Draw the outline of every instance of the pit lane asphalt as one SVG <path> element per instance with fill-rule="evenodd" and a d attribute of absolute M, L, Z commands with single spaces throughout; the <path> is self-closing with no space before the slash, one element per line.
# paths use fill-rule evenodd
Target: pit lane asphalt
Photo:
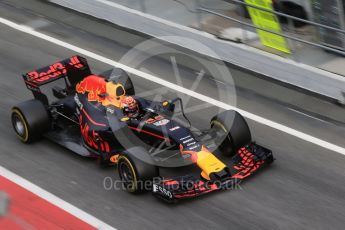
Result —
<path fill-rule="evenodd" d="M 68 50 L 0 25 L 0 61 L 1 81 L 0 94 L 1 138 L 0 164 L 54 194 L 119 229 L 243 229 L 343 229 L 345 209 L 344 156 L 319 147 L 249 120 L 253 135 L 258 142 L 272 149 L 277 159 L 274 165 L 241 185 L 243 190 L 221 192 L 197 199 L 171 206 L 158 201 L 149 194 L 133 196 L 122 191 L 107 190 L 103 188 L 103 179 L 109 176 L 116 179 L 115 168 L 100 169 L 94 161 L 81 158 L 62 148 L 46 140 L 28 146 L 20 143 L 12 132 L 9 116 L 11 106 L 21 101 L 31 98 L 31 94 L 25 88 L 20 74 L 43 64 L 48 64 L 74 54 Z M 239 107 L 344 147 L 344 130 L 341 118 L 344 113 L 342 109 L 328 103 L 276 85 L 254 77 L 242 70 L 229 68 L 237 83 L 242 86 L 237 92 L 237 103 Z M 48 18 L 39 17 L 36 9 L 27 10 L 28 6 L 20 9 L 11 8 L 11 4 L 19 7 L 17 1 L 10 1 L 10 5 L 1 5 L 0 16 L 19 22 L 31 25 L 45 25 L 39 29 L 56 37 L 117 60 L 132 46 L 145 39 L 129 32 L 114 28 L 110 31 L 108 26 L 96 21 L 88 21 L 87 25 L 83 24 L 83 30 L 77 30 L 76 24 L 86 23 L 85 18 L 57 8 L 54 14 L 58 15 L 59 20 L 52 15 Z M 160 59 L 154 59 L 143 67 L 156 74 L 174 82 L 170 64 Z M 204 129 L 217 110 L 214 106 L 203 110 L 202 116 L 198 111 L 189 114 L 193 123 L 200 124 Z M 135 87 L 139 93 L 146 92 L 161 86 L 133 76 Z M 285 106 L 287 102 L 295 108 L 313 110 L 312 114 L 325 119 L 325 122 L 296 113 Z M 197 91 L 213 97 L 212 90 L 216 86 L 206 79 L 201 81 Z M 181 66 L 181 76 L 185 85 L 190 85 L 196 73 Z M 90 59 L 91 67 L 97 72 L 111 68 L 104 64 Z M 112 39 L 100 36 L 108 30 Z M 198 104 L 198 100 L 192 99 L 189 106 Z M 124 42 L 113 42 L 121 37 Z M 170 93 L 167 97 L 172 98 L 176 94 Z M 35 2 L 32 7 L 43 3 Z M 40 5 L 41 11 L 46 10 Z M 266 93 L 269 88 L 271 93 Z"/>

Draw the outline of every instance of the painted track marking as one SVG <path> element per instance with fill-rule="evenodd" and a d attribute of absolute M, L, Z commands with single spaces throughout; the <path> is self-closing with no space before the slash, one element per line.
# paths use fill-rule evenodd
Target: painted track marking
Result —
<path fill-rule="evenodd" d="M 86 223 L 100 230 L 116 230 L 116 229 L 105 223 L 93 216 L 87 213 L 67 202 L 50 193 L 27 180 L 4 168 L 4 167 L 0 166 L 0 175 L 7 179 L 24 188 L 34 194 L 65 211 L 80 219 Z"/>

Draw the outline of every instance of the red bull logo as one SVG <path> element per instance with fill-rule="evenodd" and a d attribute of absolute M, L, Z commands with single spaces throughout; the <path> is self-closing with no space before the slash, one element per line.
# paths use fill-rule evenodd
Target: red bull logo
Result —
<path fill-rule="evenodd" d="M 122 99 L 125 97 L 125 92 L 124 88 L 122 84 L 117 84 L 113 82 L 108 82 L 103 78 L 99 76 L 95 75 L 90 75 L 83 80 L 77 84 L 76 89 L 77 93 L 83 94 L 87 93 L 88 101 L 98 102 L 105 106 L 113 105 L 114 106 L 120 108 Z M 118 91 L 123 92 L 119 95 L 116 95 Z"/>
<path fill-rule="evenodd" d="M 106 81 L 102 78 L 98 76 L 94 75 L 92 75 L 87 77 L 79 83 L 77 84 L 76 89 L 77 93 L 83 94 L 88 93 L 88 100 L 90 101 L 94 101 L 101 102 L 105 99 L 99 95 L 102 94 L 106 93 Z"/>

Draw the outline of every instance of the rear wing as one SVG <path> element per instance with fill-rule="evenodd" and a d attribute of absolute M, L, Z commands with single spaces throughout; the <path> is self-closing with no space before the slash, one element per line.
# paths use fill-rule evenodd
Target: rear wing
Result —
<path fill-rule="evenodd" d="M 65 95 L 72 93 L 75 89 L 76 84 L 81 81 L 85 77 L 90 75 L 91 73 L 89 66 L 86 59 L 82 57 L 76 55 L 64 60 L 55 63 L 45 67 L 23 74 L 23 78 L 27 88 L 33 92 L 34 98 L 40 100 L 44 104 L 48 106 L 49 102 L 47 96 L 40 91 L 40 86 L 50 83 L 59 79 L 64 79 L 66 87 L 62 90 L 67 94 Z"/>
<path fill-rule="evenodd" d="M 28 89 L 34 92 L 40 92 L 40 86 L 50 83 L 59 79 L 64 78 L 66 85 L 66 89 L 70 89 L 74 87 L 76 83 L 82 80 L 86 76 L 90 75 L 91 73 L 89 66 L 85 58 L 78 56 L 73 56 L 73 57 L 60 61 L 48 66 L 23 74 L 24 81 Z"/>

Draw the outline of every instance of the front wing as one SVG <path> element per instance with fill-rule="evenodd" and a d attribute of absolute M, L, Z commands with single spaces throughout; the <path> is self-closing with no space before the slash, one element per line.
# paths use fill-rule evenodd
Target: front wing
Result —
<path fill-rule="evenodd" d="M 196 197 L 216 191 L 225 190 L 236 189 L 241 181 L 250 176 L 264 166 L 270 164 L 274 161 L 273 155 L 271 151 L 261 146 L 254 143 L 252 143 L 245 147 L 241 148 L 228 165 L 232 173 L 230 177 L 217 181 L 207 181 L 195 178 L 194 176 L 186 176 L 167 178 L 158 182 L 154 182 L 152 192 L 154 196 L 169 202 L 174 202 L 178 200 L 189 198 Z"/>

